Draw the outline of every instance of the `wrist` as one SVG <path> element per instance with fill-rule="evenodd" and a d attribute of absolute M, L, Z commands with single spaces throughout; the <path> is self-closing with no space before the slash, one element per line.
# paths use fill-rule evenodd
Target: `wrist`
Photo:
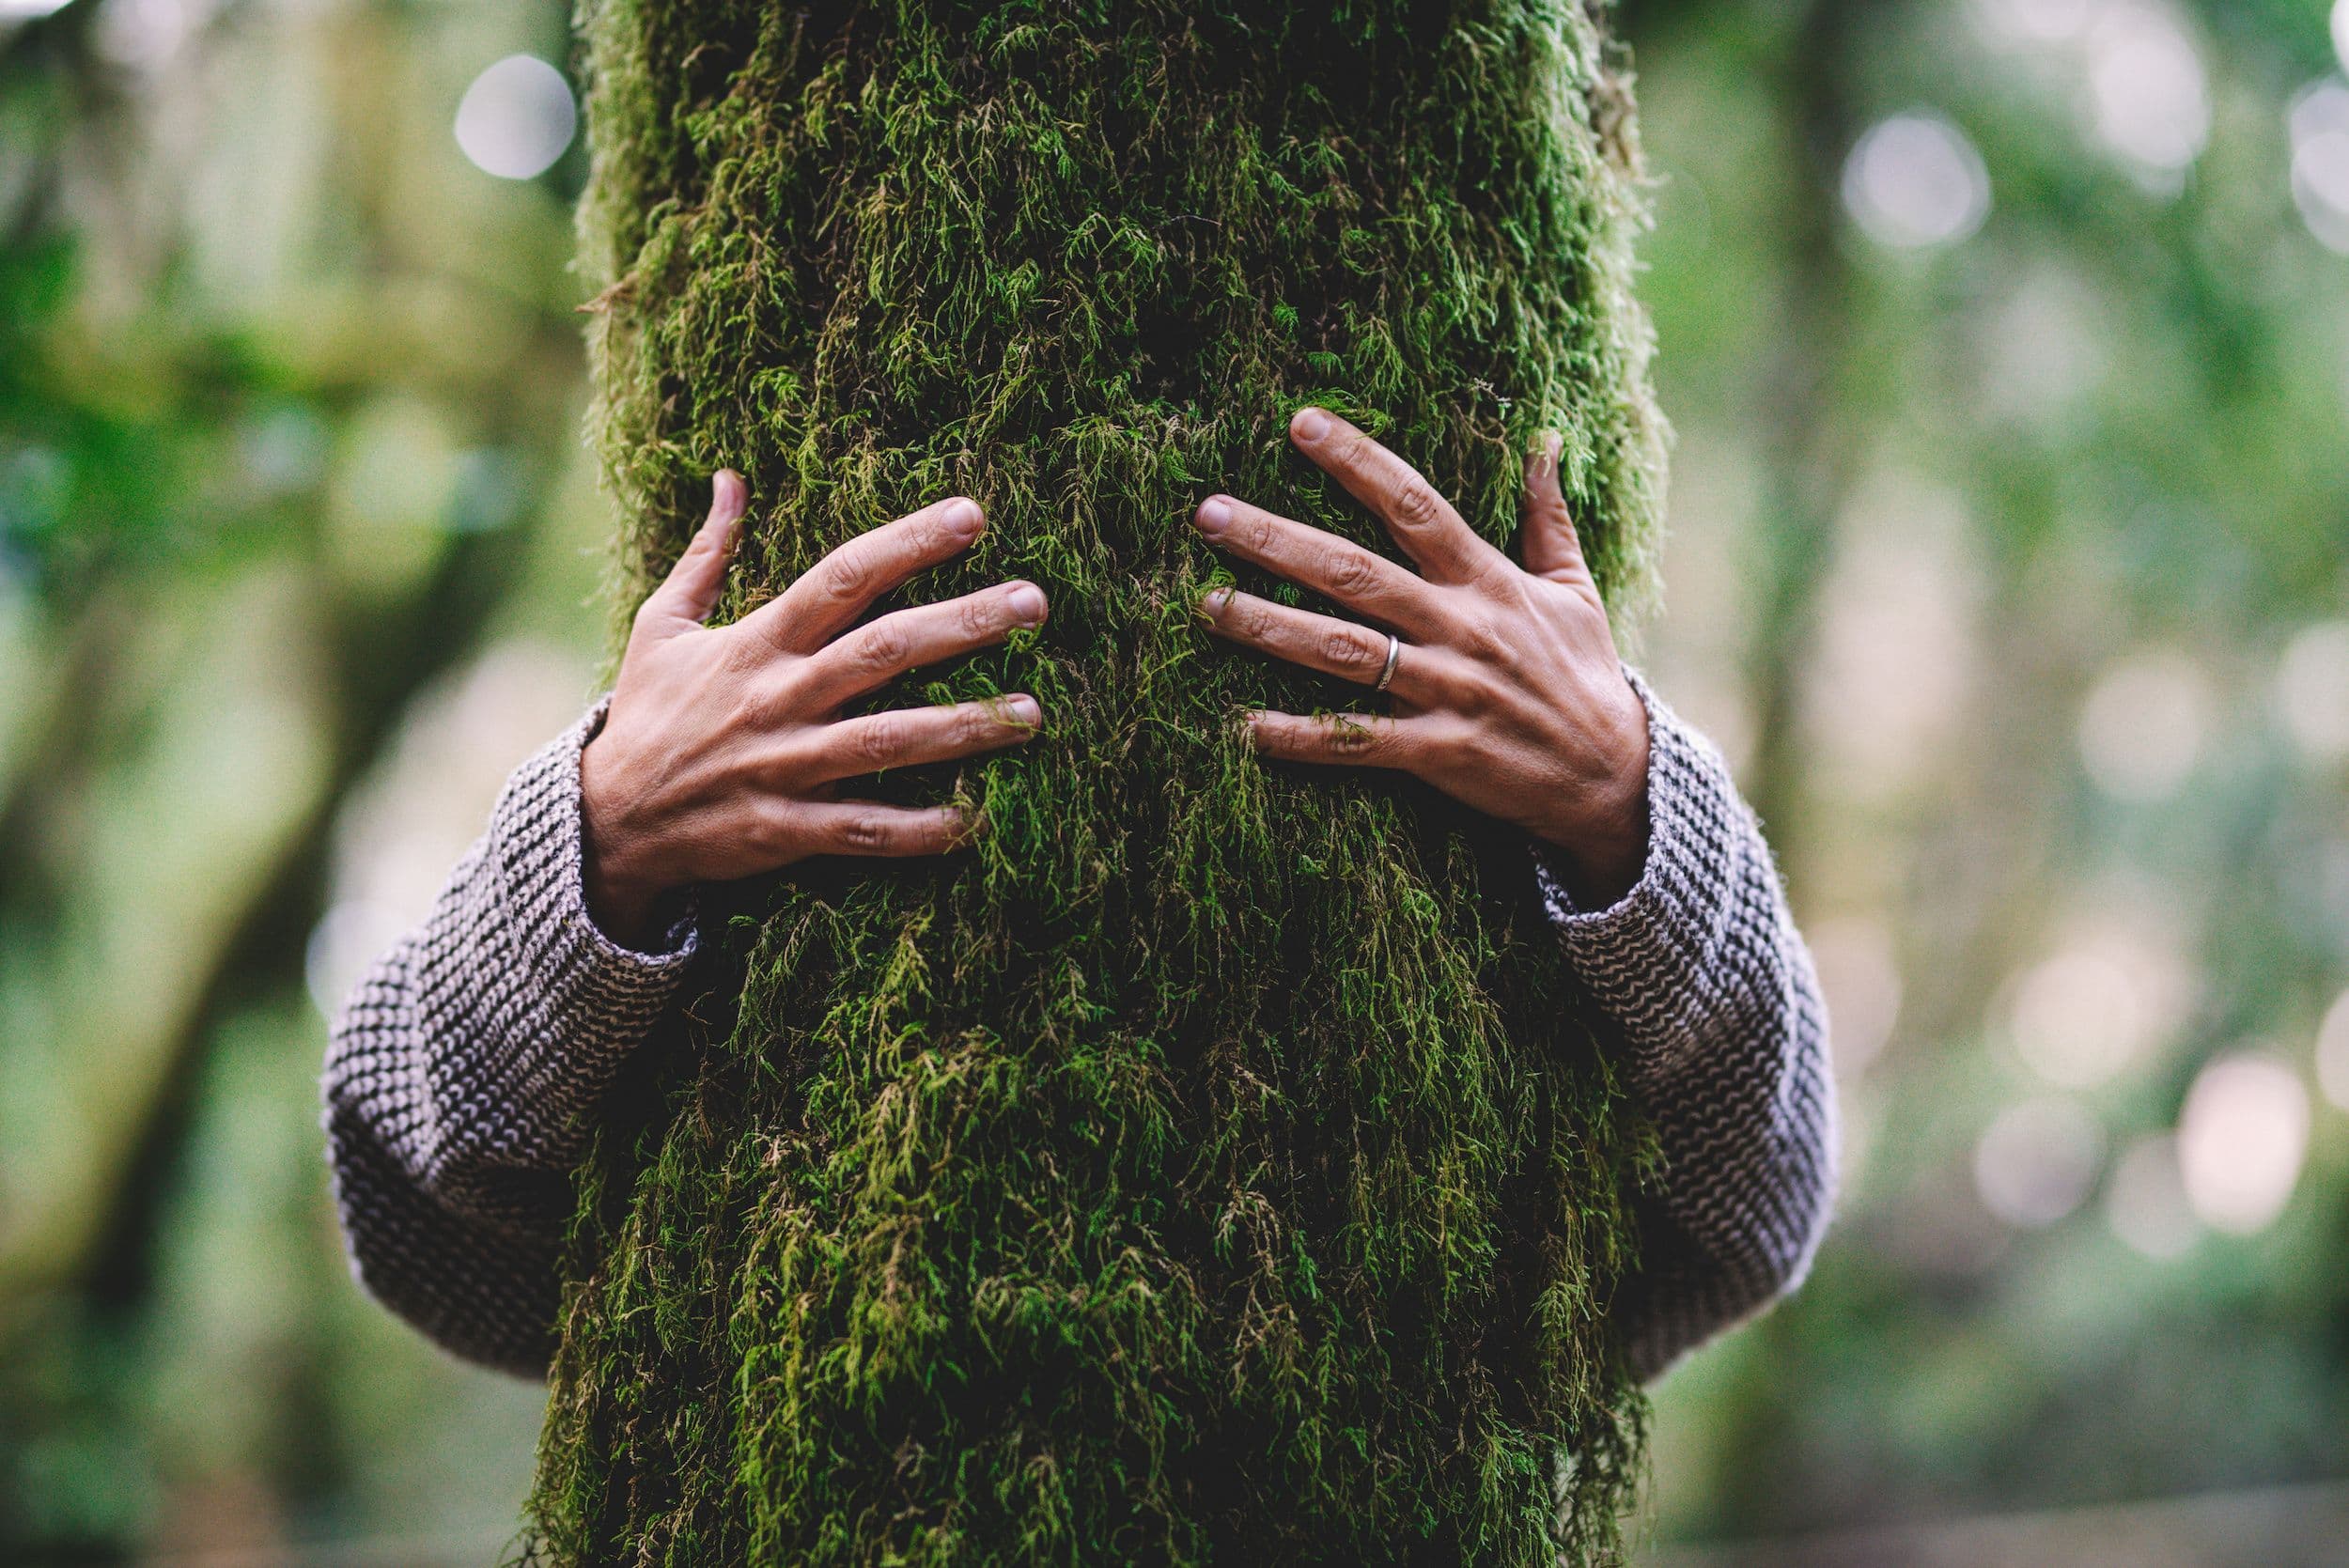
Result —
<path fill-rule="evenodd" d="M 583 889 L 588 913 L 600 931 L 621 946 L 646 951 L 657 934 L 653 929 L 656 907 L 671 888 L 645 868 L 645 858 L 634 851 L 645 836 L 631 830 L 613 802 L 606 753 L 599 754 L 598 741 L 590 739 L 581 756 L 581 847 Z"/>
<path fill-rule="evenodd" d="M 1577 791 L 1562 819 L 1553 826 L 1536 827 L 1536 835 L 1549 846 L 1578 906 L 1595 909 L 1610 908 L 1629 893 L 1644 873 L 1650 831 L 1648 795 L 1650 740 L 1644 706 L 1633 698 L 1617 743 L 1609 749 L 1614 762 L 1592 784 Z"/>

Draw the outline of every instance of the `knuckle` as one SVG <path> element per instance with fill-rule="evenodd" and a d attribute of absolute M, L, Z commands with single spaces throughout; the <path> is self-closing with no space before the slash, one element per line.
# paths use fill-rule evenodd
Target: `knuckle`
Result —
<path fill-rule="evenodd" d="M 1372 754 L 1381 747 L 1382 741 L 1379 732 L 1368 724 L 1334 719 L 1328 723 L 1326 734 L 1330 749 L 1338 754 L 1357 758 Z"/>
<path fill-rule="evenodd" d="M 851 849 L 867 852 L 878 852 L 889 846 L 893 838 L 891 825 L 883 818 L 872 813 L 859 813 L 845 817 L 837 829 L 838 841 Z"/>
<path fill-rule="evenodd" d="M 1366 553 L 1350 549 L 1331 551 L 1327 563 L 1327 579 L 1331 588 L 1340 595 L 1357 595 L 1369 591 L 1377 580 L 1376 570 Z"/>
<path fill-rule="evenodd" d="M 1324 633 L 1323 651 L 1330 662 L 1343 669 L 1356 669 L 1366 665 L 1372 660 L 1372 654 L 1366 639 L 1353 628 L 1335 628 Z"/>
<path fill-rule="evenodd" d="M 871 671 L 893 672 L 904 666 L 910 652 L 909 640 L 901 629 L 885 621 L 876 623 L 861 635 L 857 660 Z"/>
<path fill-rule="evenodd" d="M 1410 527 L 1424 527 L 1435 522 L 1442 511 L 1443 504 L 1430 484 L 1423 477 L 1413 474 L 1404 479 L 1397 488 L 1392 504 L 1394 517 L 1398 522 Z"/>
<path fill-rule="evenodd" d="M 904 753 L 908 737 L 903 722 L 893 716 L 873 716 L 855 731 L 854 748 L 860 759 L 879 766 L 885 765 Z"/>
<path fill-rule="evenodd" d="M 876 566 L 868 547 L 853 546 L 839 551 L 827 563 L 820 575 L 820 585 L 827 598 L 840 602 L 860 601 L 868 597 L 867 590 L 875 576 Z"/>
<path fill-rule="evenodd" d="M 1004 611 L 1001 602 L 973 596 L 963 598 L 957 605 L 955 615 L 958 630 L 966 637 L 975 639 L 991 635 L 1004 620 Z"/>

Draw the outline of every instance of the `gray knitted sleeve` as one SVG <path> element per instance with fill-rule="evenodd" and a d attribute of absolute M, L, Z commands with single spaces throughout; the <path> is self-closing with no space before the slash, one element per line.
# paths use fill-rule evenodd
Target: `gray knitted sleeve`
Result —
<path fill-rule="evenodd" d="M 558 1250 L 570 1209 L 570 1171 L 584 1151 L 583 1119 L 670 997 L 695 946 L 689 921 L 672 928 L 668 952 L 647 955 L 614 945 L 588 917 L 582 878 L 579 756 L 603 718 L 600 706 L 511 775 L 483 836 L 459 863 L 428 917 L 363 977 L 336 1019 L 323 1074 L 324 1122 L 337 1203 L 354 1274 L 376 1297 L 454 1353 L 526 1375 L 544 1374 L 558 1305 Z"/>
<path fill-rule="evenodd" d="M 1808 951 L 1792 920 L 1769 848 L 1718 751 L 1672 714 L 1636 673 L 1630 677 L 1650 715 L 1649 851 L 1639 883 L 1607 910 L 1579 911 L 1555 872 L 1536 856 L 1537 877 L 1574 968 L 1624 1033 L 1628 1075 L 1657 1127 L 1665 1166 L 1657 1188 L 1641 1195 L 1641 1267 L 1619 1304 L 1620 1321 L 1640 1375 L 1653 1378 L 1689 1349 L 1794 1290 L 1805 1276 L 1826 1228 L 1835 1180 L 1835 1108 L 1825 1007 Z"/>

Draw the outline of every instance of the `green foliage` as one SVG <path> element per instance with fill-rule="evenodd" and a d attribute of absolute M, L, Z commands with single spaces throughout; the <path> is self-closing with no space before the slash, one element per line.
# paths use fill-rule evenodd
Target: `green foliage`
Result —
<path fill-rule="evenodd" d="M 1186 525 L 1197 499 L 1224 487 L 1377 545 L 1376 527 L 1285 456 L 1286 414 L 1312 398 L 1373 425 L 1499 537 L 1513 526 L 1521 455 L 1544 428 L 1564 430 L 1567 477 L 1601 581 L 1619 597 L 1644 584 L 1662 466 L 1627 251 L 1640 213 L 1625 85 L 1579 4 L 922 5 L 798 8 L 675 0 L 614 0 L 589 8 L 598 439 L 629 517 L 622 605 L 683 545 L 714 466 L 744 471 L 755 505 L 726 614 L 763 599 L 842 539 L 950 491 L 976 496 L 992 523 L 970 560 L 913 585 L 926 598 L 1026 574 L 1052 596 L 1047 629 L 921 684 L 935 700 L 1032 690 L 1050 736 L 1013 757 L 882 782 L 892 799 L 967 798 L 991 827 L 976 856 L 941 867 L 811 866 L 715 908 L 708 990 L 584 1175 L 577 1260 L 533 1513 L 547 1550 L 567 1561 L 1541 1563 L 1610 1553 L 1636 1468 L 1641 1406 L 1608 1328 L 1633 1237 L 1624 1201 L 1641 1144 L 1533 899 L 1523 844 L 1412 787 L 1266 768 L 1230 722 L 1243 705 L 1341 706 L 1361 695 L 1205 644 L 1190 607 L 1217 568 Z"/>

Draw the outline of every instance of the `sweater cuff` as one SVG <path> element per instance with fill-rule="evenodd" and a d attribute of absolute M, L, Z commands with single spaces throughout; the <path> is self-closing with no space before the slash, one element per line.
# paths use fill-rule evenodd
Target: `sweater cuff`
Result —
<path fill-rule="evenodd" d="M 1534 845 L 1536 884 L 1571 962 L 1603 1009 L 1622 1026 L 1633 1052 L 1634 1077 L 1651 1079 L 1669 1074 L 1690 1043 L 1689 1018 L 1701 1011 L 1714 958 L 1738 885 L 1740 860 L 1757 831 L 1719 752 L 1670 710 L 1636 671 L 1625 671 L 1646 710 L 1650 725 L 1649 839 L 1641 875 L 1630 891 L 1610 908 L 1591 911 L 1577 908 L 1562 868 Z"/>
<path fill-rule="evenodd" d="M 683 908 L 656 952 L 641 952 L 615 941 L 597 924 L 587 908 L 584 884 L 580 753 L 602 726 L 608 698 L 516 770 L 501 794 L 483 849 L 485 875 L 474 880 L 481 904 L 457 924 L 472 936 L 459 961 L 487 969 L 489 1017 L 503 1013 L 509 1023 L 433 1065 L 441 1104 L 460 1108 L 443 1149 L 462 1164 L 490 1169 L 503 1164 L 500 1149 L 573 1149 L 582 1120 L 669 1001 L 698 947 L 692 908 Z"/>
<path fill-rule="evenodd" d="M 601 732 L 613 698 L 607 693 L 596 702 L 579 722 L 547 750 L 561 753 L 554 785 L 560 797 L 549 802 L 568 836 L 564 862 L 568 869 L 561 893 L 567 911 L 573 911 L 595 945 L 599 958 L 613 965 L 660 973 L 674 980 L 697 951 L 698 899 L 691 891 L 676 896 L 673 916 L 661 930 L 659 947 L 639 952 L 611 938 L 595 921 L 587 906 L 585 887 L 583 798 L 582 757 L 586 747 Z"/>

